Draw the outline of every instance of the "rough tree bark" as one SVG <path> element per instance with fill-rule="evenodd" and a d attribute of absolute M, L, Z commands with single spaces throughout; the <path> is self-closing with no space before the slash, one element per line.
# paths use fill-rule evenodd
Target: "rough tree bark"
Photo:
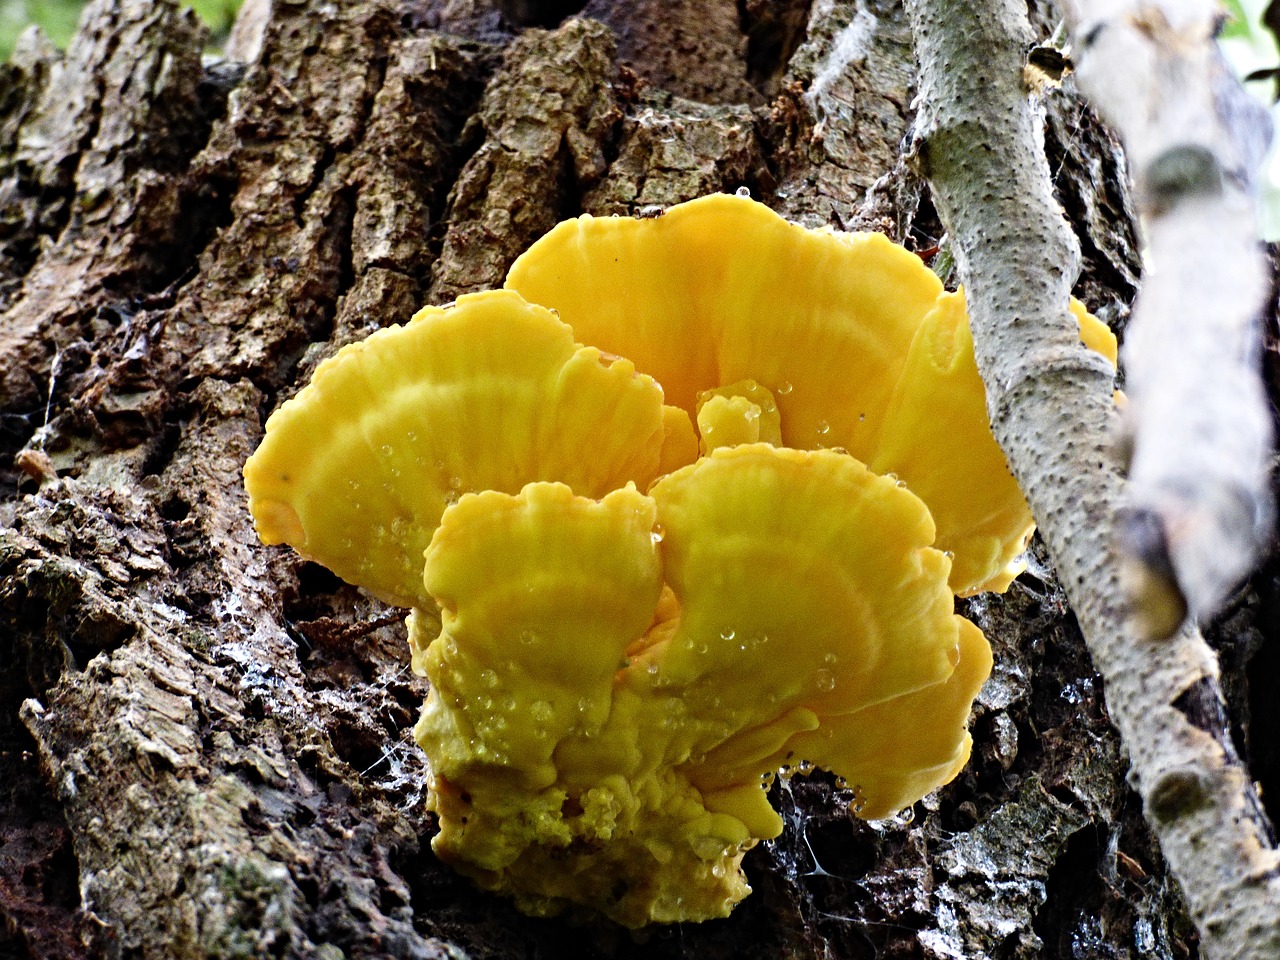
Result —
<path fill-rule="evenodd" d="M 169 0 L 95 0 L 65 55 L 29 34 L 0 75 L 0 849 L 0 957 L 716 957 L 967 958 L 1196 956 L 1198 942 L 1127 782 L 1123 748 L 1105 713 L 1099 682 L 1053 573 L 1038 562 L 1007 594 L 965 604 L 996 647 L 997 671 L 976 705 L 974 763 L 954 784 L 916 806 L 913 821 L 859 822 L 828 778 L 796 778 L 775 788 L 788 832 L 746 858 L 754 893 L 729 920 L 631 935 L 610 927 L 531 919 L 474 890 L 432 858 L 421 795 L 425 762 L 408 734 L 425 689 L 408 671 L 402 617 L 286 551 L 258 546 L 245 509 L 239 472 L 269 413 L 341 345 L 432 303 L 499 283 L 511 260 L 560 217 L 634 213 L 740 185 L 795 220 L 883 230 L 925 252 L 942 232 L 929 200 L 901 154 L 912 117 L 914 50 L 901 6 L 864 0 L 665 0 L 557 5 L 453 0 L 250 1 L 224 61 L 202 62 L 200 26 Z M 1059 196 L 1085 255 L 1080 297 L 1121 327 L 1139 267 L 1119 148 L 1068 90 L 1050 96 L 1047 144 Z M 1276 781 L 1277 708 L 1246 682 L 1279 656 L 1280 588 L 1273 564 L 1218 631 L 1237 711 L 1230 720 L 1263 785 Z M 1050 13 L 1033 8 L 1033 20 L 1047 36 Z"/>

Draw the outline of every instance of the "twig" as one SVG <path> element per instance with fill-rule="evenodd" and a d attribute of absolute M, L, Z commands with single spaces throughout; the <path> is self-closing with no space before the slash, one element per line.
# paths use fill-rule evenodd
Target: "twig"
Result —
<path fill-rule="evenodd" d="M 921 68 L 921 105 L 916 127 L 920 162 L 933 187 L 935 204 L 952 238 L 961 279 L 966 285 L 978 364 L 986 384 L 993 429 L 1031 505 L 1104 683 L 1109 711 L 1129 752 L 1132 778 L 1171 869 L 1181 882 L 1201 934 L 1204 954 L 1214 960 L 1280 958 L 1280 865 L 1248 775 L 1226 745 L 1224 731 L 1198 728 L 1180 709 L 1205 690 L 1217 699 L 1217 662 L 1193 626 L 1162 642 L 1139 638 L 1127 627 L 1116 533 L 1122 502 L 1121 468 L 1110 438 L 1116 425 L 1110 368 L 1081 347 L 1066 302 L 1080 262 L 1076 242 L 1054 198 L 1042 141 L 1042 123 L 1024 81 L 1025 54 L 1033 42 L 1024 4 L 1013 0 L 907 0 Z"/>

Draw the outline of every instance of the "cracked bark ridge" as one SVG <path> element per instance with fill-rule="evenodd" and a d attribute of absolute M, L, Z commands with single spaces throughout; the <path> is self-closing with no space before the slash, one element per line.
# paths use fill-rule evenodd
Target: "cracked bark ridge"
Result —
<path fill-rule="evenodd" d="M 1187 690 L 1207 684 L 1219 699 L 1218 664 L 1197 631 L 1188 627 L 1169 640 L 1153 642 L 1127 630 L 1116 543 L 1122 479 L 1109 438 L 1115 425 L 1110 372 L 1081 348 L 1066 306 L 1078 262 L 1078 246 L 1054 199 L 1036 112 L 1024 86 L 1024 56 L 1033 39 L 1023 6 L 1001 0 L 979 5 L 936 0 L 909 2 L 922 72 L 922 104 L 917 133 L 921 162 L 931 181 L 938 209 L 953 239 L 961 280 L 966 284 L 978 363 L 986 385 L 994 430 L 1032 507 L 1106 687 L 1108 707 L 1129 752 L 1132 776 L 1167 861 L 1184 888 L 1209 958 L 1280 957 L 1280 860 L 1247 771 L 1240 765 L 1225 729 L 1205 731 L 1178 708 Z"/>
<path fill-rule="evenodd" d="M 748 77 L 748 36 L 743 32 L 738 0 L 591 0 L 582 9 L 581 16 L 594 18 L 608 25 L 618 38 L 618 59 L 648 84 L 682 98 L 712 104 L 761 104 L 764 98 Z"/>
<path fill-rule="evenodd" d="M 711 106 L 667 95 L 648 93 L 632 104 L 622 125 L 616 158 L 601 181 L 583 195 L 583 211 L 597 216 L 654 213 L 674 204 L 713 192 L 729 192 L 745 186 L 757 194 L 768 194 L 773 183 L 756 130 L 754 113 L 744 106 Z"/>
<path fill-rule="evenodd" d="M 450 194 L 447 231 L 434 269 L 429 298 L 432 303 L 446 303 L 467 292 L 500 286 L 513 259 L 562 218 L 577 212 L 576 198 L 607 171 L 604 144 L 622 115 L 612 91 L 614 44 L 610 31 L 595 21 L 575 20 L 555 32 L 532 30 L 519 37 L 507 51 L 505 64 L 490 85 L 466 135 L 483 139 L 479 147 L 463 167 Z"/>
<path fill-rule="evenodd" d="M 773 155 L 780 212 L 809 226 L 828 225 L 853 228 L 860 222 L 859 204 L 869 190 L 896 167 L 901 143 L 909 127 L 915 77 L 912 60 L 910 29 L 900 4 L 889 4 L 882 10 L 851 0 L 819 0 L 813 4 L 805 37 L 790 61 L 769 118 L 777 130 L 771 138 L 778 146 Z"/>
<path fill-rule="evenodd" d="M 510 259 L 564 214 L 630 212 L 737 185 L 813 224 L 857 217 L 868 188 L 883 176 L 903 218 L 881 224 L 901 236 L 910 230 L 920 184 L 900 172 L 913 69 L 897 5 L 790 1 L 772 16 L 750 2 L 716 75 L 746 77 L 772 102 L 718 102 L 706 88 L 675 96 L 624 71 L 606 25 L 572 18 L 553 30 L 514 28 L 491 2 L 248 3 L 233 48 L 243 60 L 201 66 L 198 36 L 168 0 L 102 3 L 65 60 L 34 37 L 0 78 L 0 198 L 0 248 L 8 270 L 0 368 L 20 389 L 0 393 L 4 443 L 0 492 L 0 664 L 0 814 L 0 953 L 22 957 L 503 957 L 735 958 L 761 956 L 877 958 L 1030 958 L 1097 943 L 1121 957 L 1136 943 L 1163 959 L 1188 955 L 1180 907 L 1130 791 L 1094 673 L 1052 575 L 1027 576 L 1007 595 L 966 604 L 999 649 L 997 674 L 976 708 L 974 762 L 952 786 L 914 808 L 914 821 L 858 822 L 830 777 L 798 777 L 774 789 L 789 830 L 745 860 L 755 893 L 726 921 L 650 931 L 642 942 L 613 927 L 534 919 L 473 888 L 429 854 L 433 822 L 421 810 L 427 763 L 409 735 L 426 689 L 409 671 L 401 616 L 290 553 L 256 543 L 239 475 L 270 411 L 300 387 L 319 360 L 373 328 L 402 319 L 420 303 L 500 281 Z M 13 159 L 43 112 L 57 107 L 78 120 L 51 168 Z M 118 32 L 178 70 L 151 84 L 111 85 Z M 34 292 L 55 265 L 84 262 L 78 299 Z M 91 159 L 103 110 L 125 123 Z M 160 115 L 181 135 L 162 143 L 149 133 Z M 1115 155 L 1102 150 L 1095 162 L 1111 178 Z M 824 99 L 807 92 L 832 67 Z M 1092 139 L 1081 138 L 1081 165 L 1091 162 Z M 93 218 L 76 211 L 141 211 Z"/>
<path fill-rule="evenodd" d="M 165 284 L 171 276 L 168 254 L 186 240 L 178 224 L 186 186 L 179 170 L 208 133 L 199 50 L 206 34 L 192 13 L 179 13 L 177 5 L 137 4 L 122 6 L 99 0 L 87 9 L 86 26 L 62 56 L 31 32 L 8 70 L 11 110 L 5 120 L 6 137 L 0 151 L 0 195 L 4 197 L 6 227 L 0 235 L 1 262 L 15 269 L 0 294 L 0 390 L 7 414 L 4 435 L 7 461 L 44 407 L 59 352 L 85 340 L 88 320 L 111 300 L 108 289 Z M 70 369 L 83 358 L 73 356 L 65 366 Z"/>

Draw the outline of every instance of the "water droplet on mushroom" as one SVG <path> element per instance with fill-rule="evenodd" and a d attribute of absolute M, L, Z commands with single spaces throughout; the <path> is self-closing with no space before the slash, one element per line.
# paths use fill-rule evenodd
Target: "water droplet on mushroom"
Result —
<path fill-rule="evenodd" d="M 830 429 L 829 423 L 825 420 L 819 420 L 815 427 L 816 431 L 819 435 L 826 435 Z"/>
<path fill-rule="evenodd" d="M 785 396 L 791 394 L 794 386 L 788 381 L 784 381 L 778 385 L 775 392 L 781 396 Z"/>
<path fill-rule="evenodd" d="M 820 691 L 825 692 L 830 692 L 836 687 L 836 679 L 835 674 L 830 670 L 822 669 L 817 671 L 815 678 L 815 684 Z"/>
<path fill-rule="evenodd" d="M 496 672 L 490 669 L 485 669 L 480 672 L 479 678 L 482 684 L 488 688 L 492 688 L 497 686 L 499 682 L 499 678 Z"/>
<path fill-rule="evenodd" d="M 553 706 L 545 700 L 537 700 L 530 707 L 530 714 L 534 720 L 540 723 L 545 723 L 551 720 L 554 714 Z"/>
<path fill-rule="evenodd" d="M 720 635 L 721 639 L 727 642 L 735 639 L 736 633 L 734 629 L 730 628 L 725 628 L 721 630 Z"/>
<path fill-rule="evenodd" d="M 660 523 L 656 523 L 653 527 L 651 533 L 651 540 L 655 545 L 661 542 L 665 535 L 665 527 Z"/>
<path fill-rule="evenodd" d="M 537 636 L 533 630 L 529 629 L 525 629 L 520 634 L 520 642 L 522 645 L 529 646 L 535 643 Z"/>
<path fill-rule="evenodd" d="M 745 185 L 737 188 L 735 195 L 741 198 L 751 198 L 751 190 Z"/>
<path fill-rule="evenodd" d="M 390 458 L 394 452 L 393 447 L 389 444 L 383 444 L 380 449 L 382 456 Z"/>
<path fill-rule="evenodd" d="M 861 814 L 866 807 L 866 800 L 860 783 L 853 788 L 854 794 L 854 798 L 851 807 L 854 814 Z"/>

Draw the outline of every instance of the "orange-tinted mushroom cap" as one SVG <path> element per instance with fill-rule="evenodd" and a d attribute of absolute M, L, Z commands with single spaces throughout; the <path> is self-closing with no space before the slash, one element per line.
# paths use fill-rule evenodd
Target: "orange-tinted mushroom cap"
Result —
<path fill-rule="evenodd" d="M 260 537 L 267 543 L 285 543 L 388 602 L 432 609 L 435 604 L 421 586 L 423 554 L 446 506 L 471 490 L 516 491 L 532 480 L 562 481 L 581 494 L 597 498 L 632 481 L 646 486 L 657 473 L 663 438 L 662 390 L 624 358 L 605 363 L 597 349 L 575 345 L 572 330 L 542 306 L 531 305 L 509 290 L 464 296 L 449 307 L 424 309 L 405 326 L 392 326 L 345 348 L 321 365 L 310 384 L 269 418 L 263 443 L 244 467 L 250 507 Z"/>
<path fill-rule="evenodd" d="M 896 383 L 915 330 L 943 287 L 917 257 L 878 234 L 806 230 L 748 198 L 717 194 L 680 204 L 655 219 L 581 217 L 558 224 L 514 263 L 505 284 L 530 300 L 556 309 L 581 341 L 628 358 L 662 384 L 668 401 L 696 416 L 698 392 L 752 379 L 775 396 L 781 415 L 782 442 L 795 448 L 842 447 L 866 461 L 880 427 L 879 417 Z"/>
<path fill-rule="evenodd" d="M 992 670 L 991 647 L 979 629 L 968 621 L 960 620 L 958 664 L 945 682 L 842 716 L 820 717 L 817 728 L 799 734 L 787 744 L 796 757 L 837 773 L 856 791 L 856 812 L 865 819 L 881 819 L 902 810 L 941 784 L 951 781 L 968 762 L 972 740 L 966 726 L 973 701 Z"/>

